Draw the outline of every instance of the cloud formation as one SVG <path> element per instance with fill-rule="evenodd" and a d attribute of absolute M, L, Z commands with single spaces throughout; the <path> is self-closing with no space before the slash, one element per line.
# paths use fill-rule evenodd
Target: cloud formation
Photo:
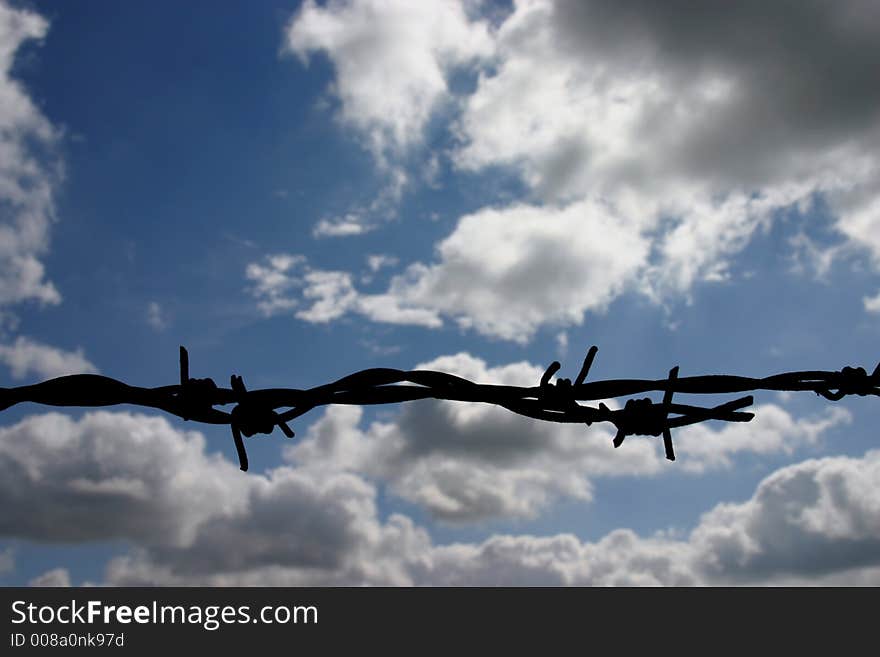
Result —
<path fill-rule="evenodd" d="M 429 0 L 415 4 L 401 0 L 369 0 L 357 2 L 334 0 L 321 7 L 312 0 L 306 0 L 287 28 L 284 51 L 296 54 L 305 64 L 312 53 L 319 52 L 327 55 L 333 64 L 337 76 L 332 91 L 341 100 L 340 119 L 360 134 L 379 163 L 385 163 L 389 154 L 396 155 L 419 141 L 425 126 L 438 105 L 449 98 L 448 77 L 452 71 L 490 53 L 493 45 L 485 22 L 469 20 L 462 3 L 446 0 Z"/>
<path fill-rule="evenodd" d="M 647 258 L 650 245 L 641 233 L 637 218 L 619 214 L 607 205 L 585 201 L 557 209 L 518 205 L 498 210 L 487 208 L 461 218 L 452 233 L 437 245 L 438 262 L 430 265 L 411 265 L 407 272 L 392 279 L 389 294 L 406 302 L 453 317 L 460 326 L 475 329 L 481 333 L 523 343 L 529 340 L 539 326 L 580 324 L 586 311 L 603 311 L 610 301 L 628 287 Z"/>
<path fill-rule="evenodd" d="M 257 307 L 267 317 L 294 310 L 294 316 L 310 323 L 324 323 L 338 319 L 350 313 L 361 315 L 377 322 L 416 325 L 435 328 L 443 324 L 436 312 L 419 307 L 392 293 L 372 294 L 362 294 L 355 289 L 353 275 L 348 272 L 316 269 L 310 266 L 302 255 L 277 254 L 263 258 L 262 262 L 250 263 L 246 270 L 246 277 L 255 283 L 250 289 L 251 294 L 257 301 Z M 305 308 L 301 307 L 308 303 L 312 304 Z"/>
<path fill-rule="evenodd" d="M 168 328 L 168 318 L 166 313 L 159 302 L 155 301 L 150 301 L 147 307 L 147 323 L 155 330 L 161 332 Z"/>
<path fill-rule="evenodd" d="M 21 380 L 32 374 L 44 379 L 71 374 L 92 373 L 98 373 L 96 366 L 86 359 L 82 347 L 72 351 L 66 351 L 33 340 L 23 336 L 18 336 L 12 344 L 0 344 L 0 361 L 8 367 L 14 379 Z"/>
<path fill-rule="evenodd" d="M 6 510 L 0 519 L 0 535 L 50 542 L 93 541 L 122 539 L 173 544 L 187 543 L 198 525 L 216 513 L 232 512 L 241 502 L 242 479 L 234 476 L 238 469 L 218 456 L 205 454 L 205 439 L 200 433 L 176 431 L 164 418 L 102 411 L 85 414 L 79 421 L 57 412 L 31 416 L 11 426 L 0 428 L 0 497 Z"/>
<path fill-rule="evenodd" d="M 880 540 L 880 507 L 876 504 L 880 475 L 880 452 L 870 451 L 862 458 L 829 458 L 807 461 L 780 469 L 761 481 L 752 497 L 743 503 L 721 503 L 705 514 L 687 537 L 678 539 L 663 533 L 644 538 L 627 529 L 615 530 L 596 542 L 583 542 L 568 534 L 546 537 L 517 536 L 494 536 L 481 544 L 437 546 L 429 567 L 419 575 L 427 580 L 453 585 L 497 585 L 519 581 L 533 585 L 691 585 L 849 583 L 873 586 L 880 582 L 877 544 Z"/>
<path fill-rule="evenodd" d="M 349 213 L 344 216 L 330 219 L 323 219 L 318 222 L 313 229 L 312 234 L 314 238 L 339 237 L 347 237 L 365 234 L 376 228 L 364 222 L 363 217 L 356 213 Z"/>
<path fill-rule="evenodd" d="M 10 8 L 5 2 L 0 2 L 0 306 L 34 299 L 43 304 L 58 304 L 62 298 L 53 284 L 45 279 L 45 272 L 40 257 L 48 249 L 50 228 L 55 215 L 54 202 L 54 189 L 62 175 L 61 163 L 55 153 L 60 134 L 40 111 L 13 72 L 16 55 L 24 43 L 45 38 L 48 28 L 47 20 L 28 10 Z"/>
<path fill-rule="evenodd" d="M 526 342 L 543 323 L 580 324 L 586 310 L 600 311 L 632 281 L 647 258 L 650 244 L 640 233 L 639 223 L 601 204 L 583 202 L 555 211 L 525 206 L 483 210 L 461 218 L 454 232 L 437 246 L 440 262 L 429 266 L 418 263 L 392 278 L 386 293 L 365 295 L 356 289 L 348 272 L 312 270 L 305 274 L 302 286 L 287 273 L 291 255 L 279 263 L 285 267 L 255 263 L 248 266 L 248 277 L 263 283 L 253 290 L 263 311 L 296 307 L 299 298 L 312 301 L 312 307 L 297 313 L 298 318 L 312 322 L 326 322 L 352 312 L 364 315 L 373 321 L 439 327 L 441 314 L 453 318 L 462 327 L 521 343 Z"/>
<path fill-rule="evenodd" d="M 283 466 L 261 474 L 243 474 L 225 458 L 207 453 L 202 434 L 176 430 L 165 419 L 133 414 L 97 412 L 76 421 L 56 413 L 33 416 L 0 431 L 0 499 L 7 511 L 0 522 L 2 536 L 44 541 L 87 542 L 124 538 L 133 548 L 107 564 L 106 583 L 118 585 L 245 584 L 258 585 L 479 585 L 545 585 L 789 583 L 880 583 L 880 493 L 880 451 L 870 451 L 861 458 L 836 457 L 810 460 L 780 469 L 764 479 L 746 502 L 722 503 L 707 511 L 691 531 L 641 536 L 628 529 L 618 529 L 595 541 L 584 541 L 566 533 L 551 536 L 495 535 L 477 543 L 435 544 L 428 533 L 404 515 L 393 514 L 383 520 L 377 511 L 377 486 L 357 473 L 310 466 Z M 534 436 L 510 437 L 515 446 L 507 449 L 488 439 L 474 451 L 495 454 L 504 462 L 516 462 L 519 446 Z M 64 564 L 34 579 L 33 583 L 60 585 L 70 581 Z M 452 459 L 465 447 L 466 431 L 448 450 Z M 343 433 L 326 432 L 324 437 L 346 438 Z"/>
<path fill-rule="evenodd" d="M 377 518 L 375 488 L 354 474 L 340 473 L 325 476 L 284 466 L 264 474 L 243 475 L 235 465 L 216 454 L 207 454 L 205 438 L 199 433 L 175 430 L 164 418 L 125 413 L 93 412 L 77 421 L 56 412 L 30 417 L 0 431 L 0 502 L 7 511 L 0 517 L 0 535 L 44 542 L 83 543 L 123 539 L 136 546 L 131 555 L 112 564 L 107 574 L 113 584 L 140 576 L 129 569 L 146 558 L 161 565 L 156 572 L 145 573 L 156 582 L 164 577 L 217 582 L 280 569 L 293 581 L 317 583 L 374 581 L 400 584 L 396 571 L 399 565 L 383 556 L 392 545 L 398 559 L 406 541 L 426 542 L 426 535 L 405 518 L 392 517 L 383 523 Z M 50 579 L 59 581 L 58 571 Z"/>
<path fill-rule="evenodd" d="M 343 118 L 383 152 L 391 142 L 403 149 L 420 140 L 437 99 L 448 96 L 451 69 L 441 53 L 447 37 L 461 41 L 455 61 L 471 61 L 479 72 L 475 88 L 456 90 L 456 110 L 445 117 L 456 142 L 449 156 L 460 174 L 504 170 L 520 178 L 529 193 L 516 203 L 470 211 L 438 245 L 435 263 L 414 263 L 392 280 L 385 296 L 492 336 L 526 342 L 540 325 L 575 325 L 622 294 L 635 290 L 659 302 L 689 296 L 697 284 L 725 279 L 737 254 L 782 212 L 795 216 L 809 212 L 819 198 L 832 209 L 834 229 L 850 248 L 826 251 L 831 260 L 864 249 L 880 264 L 880 160 L 880 103 L 872 63 L 879 56 L 880 23 L 867 2 L 761 4 L 710 2 L 696 8 L 680 3 L 520 0 L 492 27 L 468 17 L 461 3 L 433 3 L 423 17 L 445 27 L 434 36 L 419 36 L 422 23 L 397 3 L 337 2 L 320 8 L 309 2 L 291 23 L 287 45 L 301 56 L 320 49 L 334 62 Z M 414 61 L 386 82 L 380 72 L 394 70 L 391 61 Z"/>
<path fill-rule="evenodd" d="M 870 451 L 863 459 L 833 458 L 809 461 L 781 469 L 765 479 L 747 502 L 720 504 L 704 515 L 694 529 L 681 538 L 665 532 L 643 537 L 628 529 L 616 529 L 595 542 L 583 541 L 568 533 L 542 537 L 526 535 L 495 535 L 481 542 L 437 545 L 403 516 L 392 517 L 396 542 L 385 543 L 381 561 L 374 563 L 374 571 L 348 570 L 346 577 L 356 572 L 370 583 L 473 586 L 517 585 L 542 586 L 619 586 L 767 584 L 842 584 L 873 585 L 880 583 L 878 507 L 874 502 L 880 482 L 880 454 Z M 115 560 L 108 569 L 109 582 L 124 584 L 203 582 L 249 584 L 286 584 L 308 581 L 347 581 L 313 570 L 310 577 L 294 567 L 268 567 L 225 573 L 175 575 L 172 564 L 145 552 Z"/>
<path fill-rule="evenodd" d="M 659 229 L 653 238 L 657 252 L 641 284 L 653 292 L 685 292 L 696 282 L 723 275 L 728 258 L 742 249 L 756 229 L 783 208 L 806 209 L 815 195 L 823 195 L 838 212 L 837 228 L 851 239 L 878 252 L 873 224 L 880 183 L 877 156 L 880 134 L 880 102 L 870 63 L 878 57 L 880 23 L 865 2 L 736 5 L 710 1 L 696 8 L 679 3 L 632 3 L 526 0 L 518 3 L 496 33 L 497 68 L 481 78 L 476 91 L 466 99 L 459 125 L 462 142 L 456 161 L 466 171 L 495 166 L 511 166 L 545 202 L 566 203 L 585 197 L 610 199 L 612 203 L 629 205 L 644 224 Z"/>

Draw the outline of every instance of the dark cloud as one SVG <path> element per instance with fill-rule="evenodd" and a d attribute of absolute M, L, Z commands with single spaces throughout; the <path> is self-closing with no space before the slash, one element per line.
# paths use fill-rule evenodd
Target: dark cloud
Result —
<path fill-rule="evenodd" d="M 632 78 L 657 81 L 668 93 L 645 106 L 638 133 L 642 139 L 664 143 L 664 131 L 675 125 L 679 104 L 698 103 L 699 94 L 712 79 L 725 79 L 733 86 L 729 100 L 689 117 L 686 136 L 675 135 L 665 146 L 666 166 L 699 179 L 713 178 L 718 185 L 762 187 L 785 178 L 803 168 L 802 158 L 815 158 L 853 138 L 876 138 L 880 111 L 880 89 L 875 63 L 880 57 L 880 14 L 873 3 L 862 1 L 703 2 L 667 1 L 564 0 L 533 4 L 548 11 L 547 23 L 527 15 L 542 12 L 530 3 L 521 3 L 522 25 L 507 35 L 511 52 L 541 31 L 559 57 L 580 61 L 596 85 Z M 546 177 L 553 180 L 552 166 L 547 166 Z"/>
<path fill-rule="evenodd" d="M 71 542 L 125 539 L 160 544 L 175 544 L 185 539 L 194 527 L 227 505 L 239 504 L 243 489 L 241 478 L 234 478 L 236 469 L 218 457 L 204 454 L 205 440 L 200 434 L 178 432 L 163 418 L 123 413 L 91 412 L 78 421 L 57 413 L 29 417 L 14 425 L 0 429 L 0 502 L 5 510 L 0 516 L 0 534 L 48 542 Z"/>

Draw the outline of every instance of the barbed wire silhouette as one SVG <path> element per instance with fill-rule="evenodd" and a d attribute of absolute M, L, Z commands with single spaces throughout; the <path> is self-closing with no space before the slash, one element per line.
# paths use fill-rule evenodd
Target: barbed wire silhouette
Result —
<path fill-rule="evenodd" d="M 741 410 L 754 403 L 751 394 L 713 407 L 705 407 L 672 402 L 675 394 L 730 394 L 761 390 L 778 391 L 811 391 L 833 402 L 850 395 L 880 395 L 880 363 L 870 375 L 861 367 L 845 367 L 838 371 L 806 371 L 788 372 L 761 378 L 725 375 L 679 376 L 679 366 L 673 367 L 664 379 L 615 379 L 590 382 L 586 380 L 599 348 L 591 346 L 574 381 L 564 378 L 550 381 L 562 366 L 557 360 L 550 364 L 535 388 L 479 383 L 440 371 L 367 368 L 330 383 L 304 390 L 279 388 L 248 390 L 241 376 L 231 375 L 229 388 L 219 388 L 211 378 L 190 378 L 188 351 L 181 345 L 179 352 L 179 384 L 150 388 L 132 386 L 100 374 L 78 374 L 59 377 L 36 384 L 0 389 L 0 411 L 24 401 L 54 406 L 96 407 L 125 404 L 156 408 L 186 420 L 230 426 L 241 470 L 248 471 L 248 458 L 243 438 L 272 433 L 277 426 L 290 439 L 295 435 L 288 422 L 318 407 L 333 404 L 358 405 L 392 404 L 424 399 L 488 403 L 532 419 L 561 423 L 611 422 L 617 430 L 612 444 L 618 448 L 628 436 L 662 436 L 666 458 L 675 461 L 672 429 L 708 421 L 749 422 L 755 414 Z M 638 395 L 649 392 L 663 392 L 662 401 L 656 402 L 648 398 L 628 399 L 622 408 L 611 410 L 602 400 Z M 235 406 L 228 412 L 214 408 L 231 404 Z M 599 401 L 596 407 L 578 402 Z"/>

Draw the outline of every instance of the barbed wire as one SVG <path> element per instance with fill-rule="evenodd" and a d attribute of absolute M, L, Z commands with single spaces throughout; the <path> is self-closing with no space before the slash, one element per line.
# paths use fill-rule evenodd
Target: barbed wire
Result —
<path fill-rule="evenodd" d="M 672 402 L 675 394 L 731 394 L 752 391 L 811 391 L 833 402 L 850 395 L 880 395 L 880 363 L 870 375 L 862 367 L 845 367 L 838 371 L 808 371 L 790 372 L 759 378 L 725 375 L 679 376 L 679 366 L 673 367 L 664 379 L 615 379 L 589 382 L 585 381 L 599 349 L 591 346 L 574 381 L 564 378 L 550 381 L 562 366 L 556 361 L 550 364 L 535 387 L 525 387 L 477 383 L 455 375 L 429 370 L 365 369 L 330 383 L 304 390 L 279 388 L 248 390 L 241 376 L 231 375 L 229 388 L 220 388 L 211 378 L 190 378 L 188 351 L 181 345 L 179 352 L 179 384 L 150 388 L 132 386 L 105 376 L 93 374 L 73 374 L 26 386 L 0 389 L 0 411 L 23 401 L 47 405 L 94 407 L 129 404 L 159 409 L 186 420 L 230 426 L 242 472 L 248 470 L 248 458 L 243 439 L 259 434 L 271 434 L 277 426 L 289 439 L 296 435 L 287 423 L 317 407 L 334 404 L 355 405 L 391 404 L 426 399 L 487 403 L 533 419 L 561 423 L 611 422 L 617 430 L 612 444 L 618 448 L 628 436 L 662 436 L 666 458 L 675 461 L 672 429 L 708 421 L 749 422 L 755 414 L 741 410 L 754 403 L 751 394 L 710 408 Z M 663 392 L 662 401 L 656 402 L 648 398 L 628 399 L 622 408 L 612 410 L 602 401 L 649 392 Z M 230 413 L 214 408 L 234 404 Z M 599 401 L 596 407 L 578 402 Z"/>

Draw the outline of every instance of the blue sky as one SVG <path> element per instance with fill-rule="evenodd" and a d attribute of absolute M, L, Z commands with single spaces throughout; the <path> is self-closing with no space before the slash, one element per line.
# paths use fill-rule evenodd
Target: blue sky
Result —
<path fill-rule="evenodd" d="M 552 359 L 572 378 L 590 344 L 600 347 L 591 378 L 662 377 L 675 364 L 684 375 L 724 373 L 758 376 L 782 371 L 876 365 L 880 292 L 880 100 L 870 64 L 879 55 L 880 15 L 867 2 L 714 4 L 689 12 L 674 3 L 366 1 L 316 3 L 0 3 L 0 386 L 9 387 L 88 370 L 147 387 L 175 382 L 178 344 L 189 347 L 192 375 L 223 382 L 240 373 L 249 387 L 311 387 L 366 367 L 432 367 L 486 382 L 534 385 Z M 294 422 L 295 442 L 275 434 L 250 441 L 251 471 L 239 473 L 229 432 L 130 407 L 90 410 L 16 405 L 0 417 L 0 583 L 19 584 L 823 584 L 880 583 L 880 408 L 868 397 L 842 400 L 757 392 L 754 422 L 744 426 L 705 425 L 677 433 L 678 461 L 666 463 L 658 440 L 633 438 L 614 451 L 607 427 L 550 427 L 484 406 L 423 401 L 399 407 L 318 409 Z"/>

